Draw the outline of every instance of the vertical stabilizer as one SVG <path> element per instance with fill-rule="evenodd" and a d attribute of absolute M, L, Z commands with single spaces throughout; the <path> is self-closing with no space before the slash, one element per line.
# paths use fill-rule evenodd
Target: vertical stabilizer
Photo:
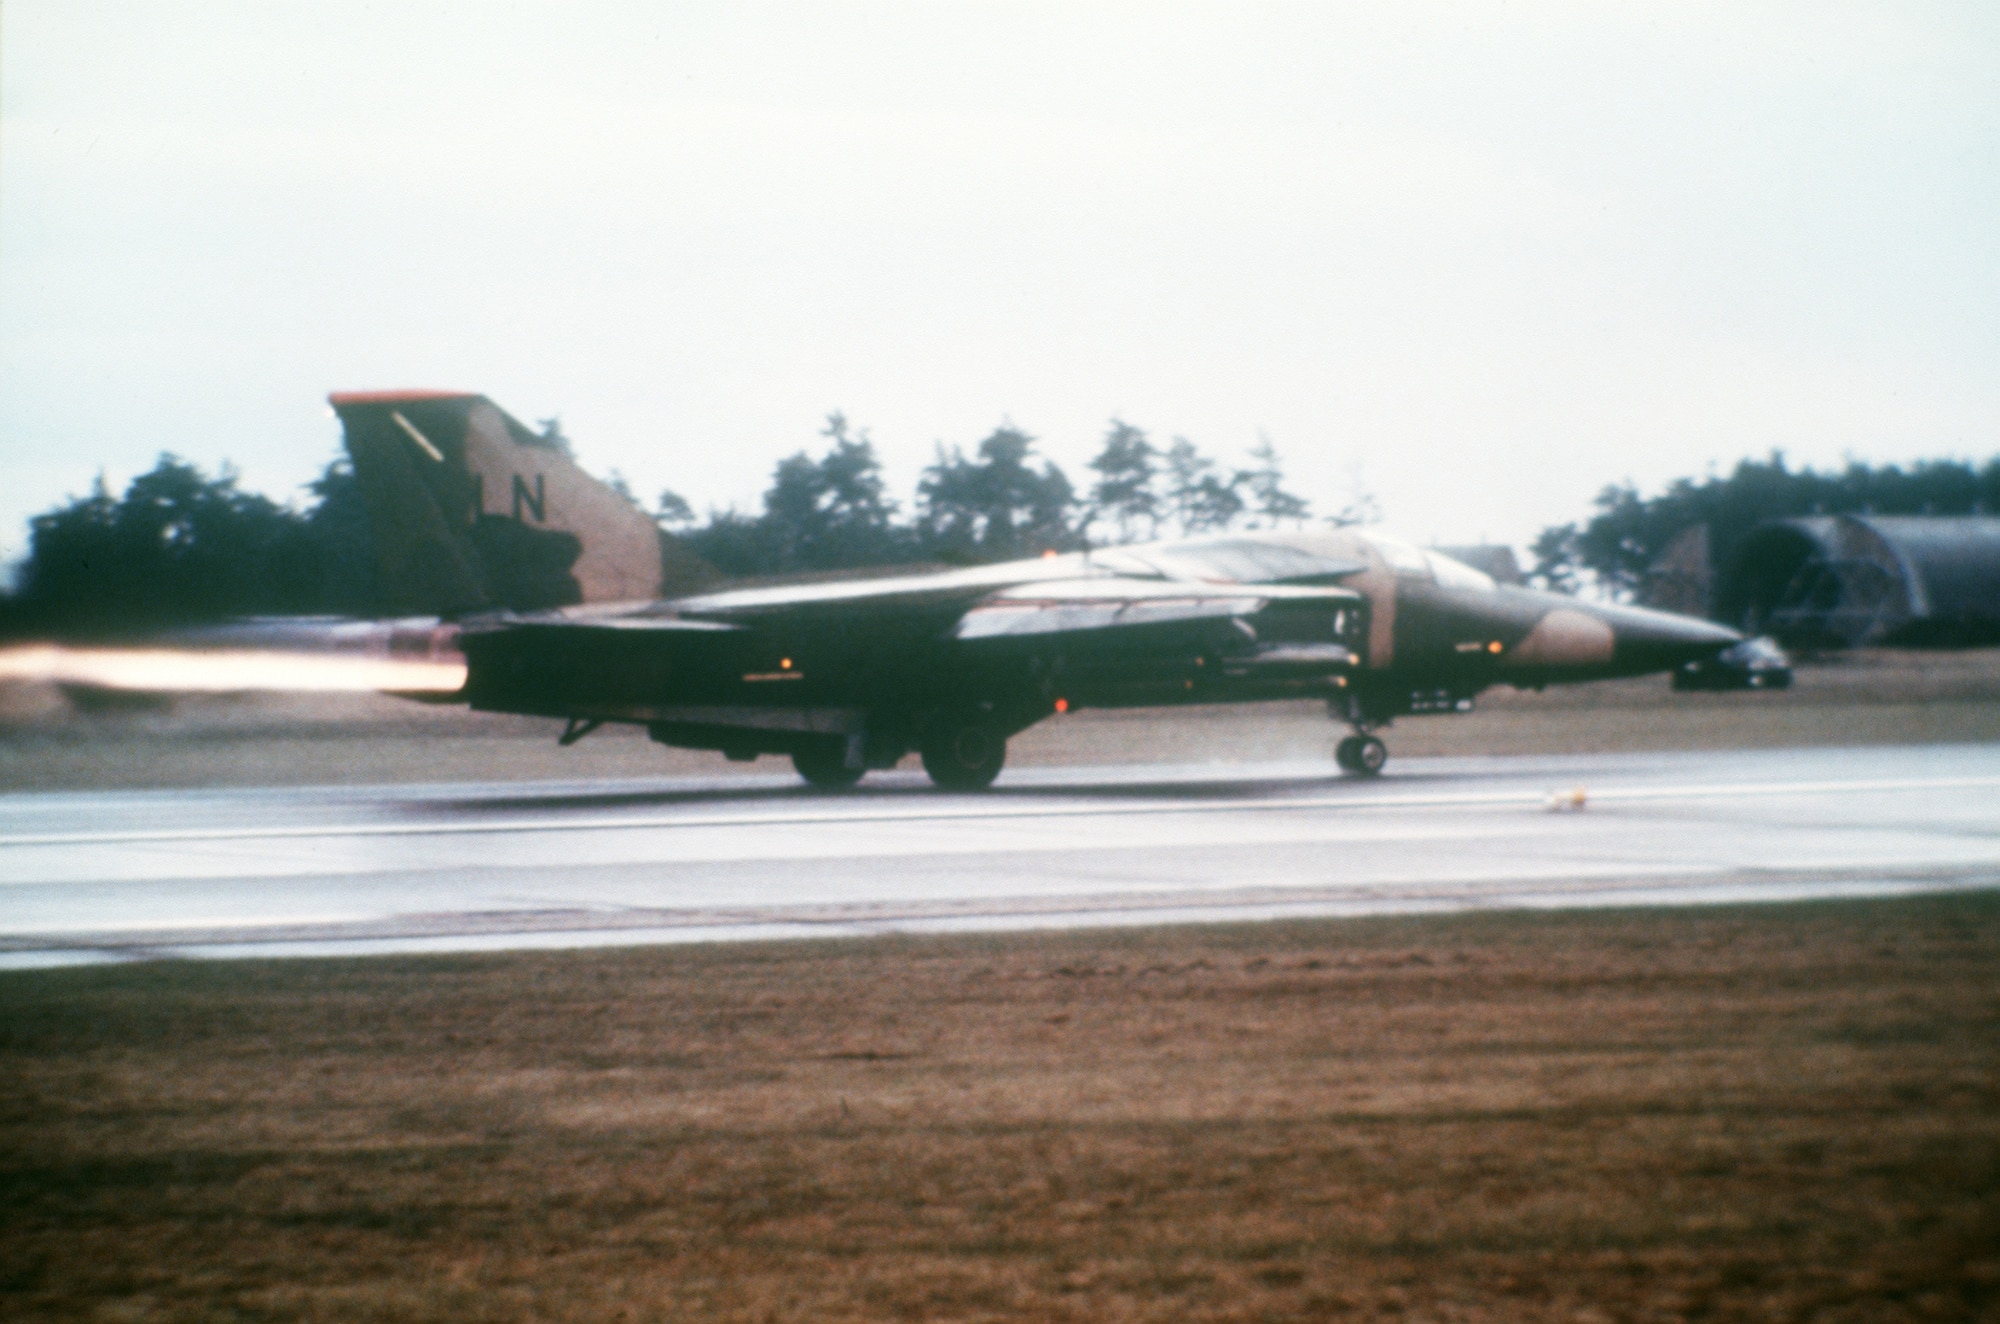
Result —
<path fill-rule="evenodd" d="M 694 587 L 715 578 L 714 570 L 660 533 L 653 521 L 620 494 L 581 471 L 558 444 L 529 430 L 481 395 L 430 391 L 339 393 L 331 396 L 370 518 L 389 611 L 457 616 L 487 610 L 532 610 L 594 602 L 654 599 L 666 588 Z"/>

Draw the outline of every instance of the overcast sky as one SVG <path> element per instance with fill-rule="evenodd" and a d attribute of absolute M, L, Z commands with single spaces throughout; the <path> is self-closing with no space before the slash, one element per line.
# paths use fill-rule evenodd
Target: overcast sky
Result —
<path fill-rule="evenodd" d="M 1304 493 L 1331 508 L 1357 477 L 1412 537 L 1528 541 L 1542 525 L 1586 517 L 1595 491 L 1628 476 L 1645 488 L 1776 448 L 1818 464 L 2000 453 L 2000 6 L 1924 4 L 796 4 L 159 4 L 5 0 L 0 28 L 0 557 L 25 552 L 25 517 L 85 490 L 101 469 L 116 488 L 164 451 L 241 468 L 245 485 L 288 498 L 337 451 L 326 391 L 411 386 L 479 389 L 525 421 L 558 414 L 587 466 L 709 505 L 754 505 L 779 457 L 806 446 L 835 408 L 871 431 L 901 496 L 940 441 L 971 445 L 1004 418 L 1032 432 L 1077 481 L 1112 415 L 1232 458 L 1268 432 Z"/>

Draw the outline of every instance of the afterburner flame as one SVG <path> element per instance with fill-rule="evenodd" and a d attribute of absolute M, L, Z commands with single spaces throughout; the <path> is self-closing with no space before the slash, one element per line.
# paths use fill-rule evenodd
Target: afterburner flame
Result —
<path fill-rule="evenodd" d="M 109 689 L 152 692 L 224 693 L 245 691 L 450 693 L 463 687 L 466 673 L 464 663 L 345 655 L 312 655 L 260 650 L 226 650 L 82 648 L 37 644 L 0 649 L 0 681 L 23 681 L 94 686 Z"/>

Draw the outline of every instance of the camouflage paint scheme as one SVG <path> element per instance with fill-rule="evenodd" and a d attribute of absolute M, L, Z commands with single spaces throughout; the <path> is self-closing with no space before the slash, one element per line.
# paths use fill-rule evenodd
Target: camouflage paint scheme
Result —
<path fill-rule="evenodd" d="M 440 391 L 333 395 L 373 524 L 383 582 L 398 608 L 456 618 L 469 671 L 463 699 L 478 709 L 568 718 L 572 740 L 602 722 L 643 723 L 661 743 L 720 750 L 734 757 L 786 752 L 813 783 L 841 786 L 916 749 L 939 784 L 973 789 L 997 776 L 1007 738 L 1053 712 L 1080 708 L 1319 698 L 1357 733 L 1341 744 L 1339 762 L 1354 773 L 1378 772 L 1387 753 L 1372 731 L 1405 714 L 1464 710 L 1489 685 L 1537 686 L 1664 671 L 1717 654 L 1740 636 L 1704 621 L 1502 584 L 1445 556 L 1357 530 L 1243 533 L 1127 546 L 941 572 L 732 588 L 636 508 L 481 396 Z"/>

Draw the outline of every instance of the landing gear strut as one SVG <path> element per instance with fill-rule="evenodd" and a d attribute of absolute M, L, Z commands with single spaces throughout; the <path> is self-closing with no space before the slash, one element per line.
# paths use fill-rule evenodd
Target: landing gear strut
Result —
<path fill-rule="evenodd" d="M 799 748 L 792 755 L 795 768 L 806 782 L 816 788 L 830 790 L 850 788 L 860 781 L 866 769 L 859 761 L 849 762 L 845 740 L 830 739 Z"/>
<path fill-rule="evenodd" d="M 1370 734 L 1358 733 L 1342 739 L 1336 747 L 1335 758 L 1339 767 L 1351 774 L 1362 777 L 1374 777 L 1381 772 L 1388 758 L 1387 746 L 1378 738 Z"/>
<path fill-rule="evenodd" d="M 1352 734 L 1340 740 L 1335 749 L 1335 761 L 1342 770 L 1355 777 L 1371 778 L 1380 774 L 1388 759 L 1388 748 L 1373 732 L 1389 725 L 1398 709 L 1381 701 L 1382 695 L 1376 694 L 1372 703 L 1369 694 L 1351 689 L 1344 690 L 1328 700 L 1329 715 L 1350 727 Z"/>

